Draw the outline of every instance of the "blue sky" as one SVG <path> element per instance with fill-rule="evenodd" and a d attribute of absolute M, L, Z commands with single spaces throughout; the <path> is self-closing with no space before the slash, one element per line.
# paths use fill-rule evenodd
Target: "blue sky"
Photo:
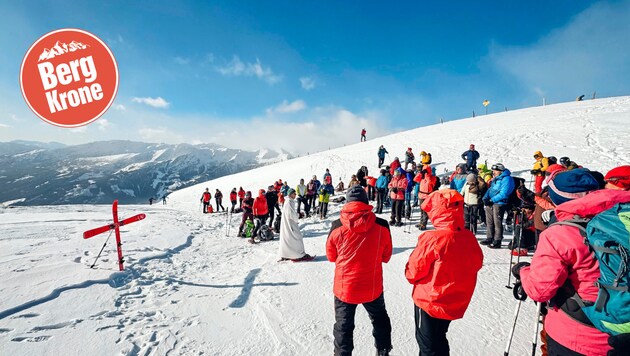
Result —
<path fill-rule="evenodd" d="M 497 2 L 478 3 L 469 1 L 388 3 L 373 1 L 188 1 L 16 2 L 0 2 L 4 23 L 0 41 L 0 141 L 19 139 L 62 142 L 70 144 L 112 139 L 175 143 L 213 142 L 232 147 L 249 148 L 267 147 L 301 153 L 357 142 L 361 127 L 368 129 L 368 138 L 437 122 L 441 118 L 453 120 L 484 112 L 482 100 L 490 100 L 489 112 L 541 105 L 543 96 L 550 103 L 570 101 L 581 94 L 604 96 L 630 95 L 630 1 L 561 1 Z M 28 48 L 40 36 L 52 30 L 66 27 L 80 28 L 96 34 L 109 45 L 119 64 L 120 86 L 114 106 L 95 123 L 78 129 L 63 129 L 46 124 L 31 113 L 21 97 L 18 78 L 21 61 Z"/>

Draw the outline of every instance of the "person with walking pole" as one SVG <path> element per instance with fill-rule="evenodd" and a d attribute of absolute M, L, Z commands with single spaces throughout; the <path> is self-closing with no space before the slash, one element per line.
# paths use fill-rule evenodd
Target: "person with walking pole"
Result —
<path fill-rule="evenodd" d="M 470 302 L 476 285 L 477 275 L 483 264 L 483 255 L 475 236 L 468 230 L 464 229 L 463 209 L 464 199 L 457 191 L 449 189 L 432 192 L 420 207 L 429 215 L 435 229 L 420 234 L 416 247 L 410 256 L 405 268 L 405 276 L 413 288 L 412 297 L 414 302 L 415 332 L 421 355 L 449 355 L 449 345 L 446 336 L 451 321 L 462 318 Z"/>

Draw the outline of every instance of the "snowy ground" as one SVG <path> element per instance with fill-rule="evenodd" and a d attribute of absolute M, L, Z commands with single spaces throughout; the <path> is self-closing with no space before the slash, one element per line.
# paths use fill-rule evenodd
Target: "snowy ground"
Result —
<path fill-rule="evenodd" d="M 324 258 L 326 235 L 341 206 L 333 205 L 328 220 L 308 219 L 301 222 L 307 253 L 319 255 L 314 261 L 305 263 L 277 262 L 277 241 L 251 245 L 234 236 L 240 214 L 228 221 L 225 214 L 201 215 L 198 200 L 204 187 L 219 188 L 226 194 L 234 185 L 255 191 L 282 177 L 293 186 L 297 181 L 330 168 L 335 184 L 340 176 L 346 181 L 364 163 L 375 173 L 376 149 L 383 143 L 390 153 L 402 157 L 406 147 L 431 152 L 438 172 L 459 162 L 458 157 L 472 141 L 488 162 L 500 161 L 515 172 L 527 177 L 535 149 L 558 157 L 566 155 L 585 166 L 605 172 L 614 166 L 629 163 L 630 98 L 624 97 L 542 107 L 475 118 L 413 130 L 233 175 L 174 193 L 166 206 L 119 206 L 121 218 L 144 212 L 148 219 L 123 227 L 123 247 L 127 262 L 126 272 L 117 272 L 114 240 L 112 236 L 95 270 L 89 268 L 108 234 L 83 241 L 82 232 L 110 221 L 110 206 L 75 206 L 0 208 L 0 226 L 4 232 L 0 239 L 0 355 L 57 355 L 61 354 L 134 355 L 332 355 L 332 327 L 334 320 L 332 286 L 334 265 Z M 497 251 L 484 248 L 484 263 L 471 305 L 463 319 L 453 322 L 448 335 L 453 355 L 501 355 L 512 321 L 515 302 L 506 286 L 510 256 L 505 249 Z M 404 268 L 419 232 L 405 233 L 403 228 L 393 228 L 394 256 L 384 268 L 385 299 L 393 325 L 393 355 L 416 355 L 411 287 L 404 278 Z M 514 355 L 529 354 L 534 327 L 535 305 L 530 300 L 522 307 L 512 349 Z M 371 328 L 366 314 L 360 307 L 355 334 L 356 355 L 373 355 Z M 231 223 L 231 236 L 226 236 L 226 221 Z"/>

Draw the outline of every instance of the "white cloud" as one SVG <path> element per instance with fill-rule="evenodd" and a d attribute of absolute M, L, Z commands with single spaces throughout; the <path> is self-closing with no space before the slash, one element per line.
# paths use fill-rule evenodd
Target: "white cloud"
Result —
<path fill-rule="evenodd" d="M 285 99 L 283 102 L 274 108 L 268 108 L 266 111 L 267 114 L 270 115 L 274 113 L 294 113 L 303 110 L 307 107 L 306 103 L 302 100 L 296 100 L 290 103 Z"/>
<path fill-rule="evenodd" d="M 156 108 L 165 109 L 169 107 L 171 104 L 164 99 L 160 97 L 155 98 L 147 97 L 143 98 L 137 97 L 132 98 L 133 103 L 134 102 L 145 104 Z"/>
<path fill-rule="evenodd" d="M 224 66 L 216 66 L 214 70 L 225 76 L 245 76 L 250 77 L 254 76 L 272 85 L 280 81 L 282 78 L 274 73 L 269 67 L 264 67 L 258 58 L 256 58 L 256 62 L 252 63 L 243 62 L 238 56 L 233 56 L 232 60 Z"/>
<path fill-rule="evenodd" d="M 110 122 L 106 119 L 102 118 L 99 118 L 96 122 L 100 131 L 104 131 L 110 126 Z"/>
<path fill-rule="evenodd" d="M 303 89 L 307 90 L 307 91 L 315 88 L 316 84 L 314 79 L 310 77 L 300 77 L 299 80 Z"/>
<path fill-rule="evenodd" d="M 86 133 L 88 130 L 88 125 L 78 127 L 69 129 L 70 132 L 79 134 Z"/>
<path fill-rule="evenodd" d="M 588 94 L 596 90 L 616 95 L 627 93 L 627 79 L 630 75 L 630 42 L 627 37 L 630 33 L 630 0 L 618 3 L 600 2 L 583 11 L 564 27 L 553 31 L 533 45 L 525 47 L 509 47 L 495 46 L 491 49 L 490 58 L 499 71 L 514 78 L 532 94 L 541 95 L 548 95 L 565 98 L 573 98 L 581 94 Z"/>
<path fill-rule="evenodd" d="M 10 128 L 11 126 L 9 125 L 0 123 L 0 128 Z"/>
<path fill-rule="evenodd" d="M 174 59 L 174 61 L 178 64 L 182 65 L 186 65 L 190 63 L 190 59 L 189 58 L 185 58 L 178 56 L 177 55 Z"/>
<path fill-rule="evenodd" d="M 112 107 L 116 110 L 122 111 L 126 111 L 126 107 L 124 105 L 120 104 L 117 104 Z"/>
<path fill-rule="evenodd" d="M 138 134 L 144 141 L 151 142 L 160 142 L 158 143 L 168 142 L 173 143 L 186 142 L 183 136 L 170 129 L 166 127 L 162 127 L 152 128 L 145 127 L 138 130 Z"/>

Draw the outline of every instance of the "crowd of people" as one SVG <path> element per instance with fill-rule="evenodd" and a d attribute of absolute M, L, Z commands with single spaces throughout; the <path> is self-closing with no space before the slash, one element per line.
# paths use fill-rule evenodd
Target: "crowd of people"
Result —
<path fill-rule="evenodd" d="M 518 228 L 520 238 L 514 239 L 507 246 L 513 255 L 532 257 L 530 263 L 522 262 L 513 266 L 512 272 L 516 278 L 515 296 L 547 304 L 542 333 L 544 355 L 624 355 L 623 350 L 630 350 L 630 319 L 590 323 L 582 308 L 614 302 L 624 317 L 630 318 L 628 290 L 630 193 L 630 166 L 617 167 L 604 174 L 584 168 L 567 157 L 546 157 L 539 151 L 534 153 L 529 188 L 525 179 L 513 177 L 510 170 L 501 163 L 478 163 L 480 154 L 471 143 L 452 174 L 441 177 L 433 170 L 431 153 L 421 151 L 416 159 L 412 148 L 406 149 L 404 163 L 396 156 L 389 165 L 384 164 L 388 151 L 382 144 L 378 150 L 378 176 L 370 176 L 367 166 L 361 166 L 346 185 L 341 181 L 333 188 L 331 174 L 327 168 L 321 183 L 315 175 L 307 183 L 302 179 L 294 189 L 280 179 L 253 199 L 251 192 L 233 189 L 230 195 L 232 212 L 244 212 L 238 234 L 242 236 L 248 220 L 257 221 L 249 237 L 252 242 L 268 219 L 271 228 L 275 209 L 283 219 L 276 230 L 280 235 L 279 260 L 303 261 L 313 258 L 305 252 L 298 220 L 314 215 L 326 220 L 331 197 L 337 192 L 345 192 L 345 200 L 337 220 L 333 221 L 326 243 L 326 257 L 335 264 L 334 291 L 335 326 L 333 331 L 335 355 L 351 355 L 353 348 L 354 315 L 358 305 L 362 304 L 370 316 L 378 355 L 389 355 L 391 348 L 391 323 L 385 305 L 381 265 L 388 262 L 392 254 L 391 227 L 410 226 L 415 208 L 419 211 L 417 227 L 422 232 L 405 268 L 405 276 L 413 286 L 412 297 L 415 305 L 416 337 L 421 355 L 449 355 L 449 346 L 446 334 L 451 321 L 462 318 L 470 302 L 483 261 L 481 245 L 493 249 L 503 249 L 504 231 Z M 606 254 L 615 249 L 627 268 L 617 273 L 617 278 L 610 288 L 603 284 L 594 247 L 586 239 L 586 223 L 595 216 L 621 204 L 624 210 L 617 218 L 625 228 L 625 243 L 600 247 Z M 619 298 L 601 302 L 599 296 L 603 294 L 624 293 L 627 305 L 619 306 Z M 475 237 L 479 228 L 485 228 L 485 239 L 478 242 Z M 210 198 L 207 188 L 202 197 L 206 213 Z M 389 221 L 382 218 L 389 207 Z M 611 332 L 602 331 L 604 324 Z M 236 196 L 241 199 L 236 208 Z"/>

